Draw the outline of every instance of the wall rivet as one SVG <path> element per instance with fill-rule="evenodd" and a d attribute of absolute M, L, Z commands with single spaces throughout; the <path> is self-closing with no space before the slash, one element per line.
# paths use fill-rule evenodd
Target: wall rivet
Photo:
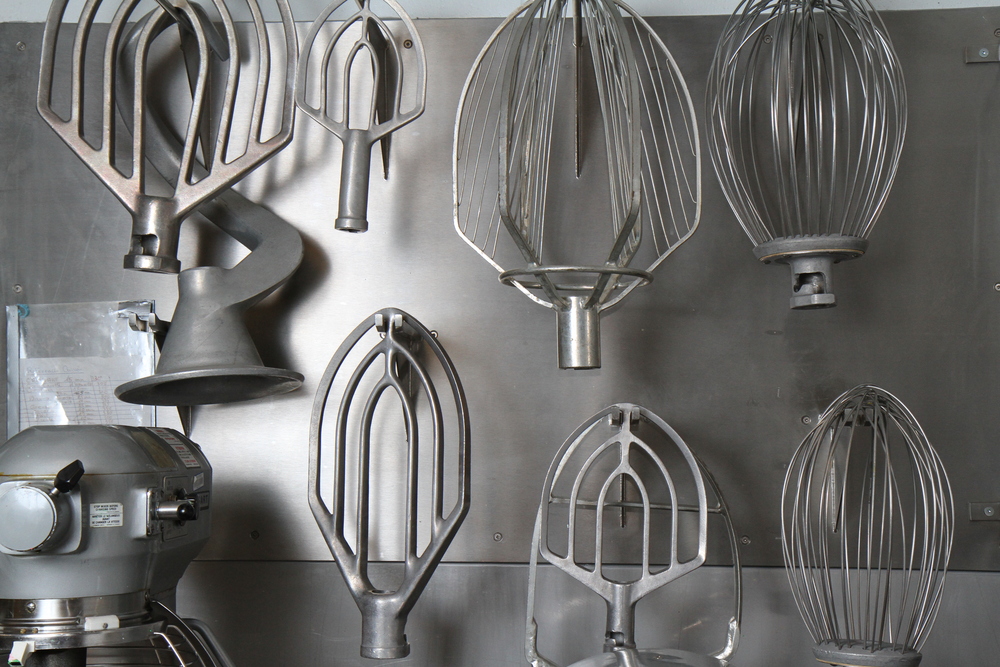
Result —
<path fill-rule="evenodd" d="M 494 534 L 493 538 L 495 542 L 500 542 L 504 539 L 502 533 L 498 532 Z"/>
<path fill-rule="evenodd" d="M 995 514 L 995 510 L 992 506 L 988 506 L 983 509 L 985 515 L 989 517 L 993 516 Z"/>
<path fill-rule="evenodd" d="M 26 50 L 26 44 L 20 41 L 16 43 L 16 47 L 18 51 L 22 51 L 22 52 Z"/>
<path fill-rule="evenodd" d="M 740 539 L 741 544 L 745 545 L 749 545 L 751 542 L 751 540 L 749 536 L 743 535 Z"/>
<path fill-rule="evenodd" d="M 801 418 L 801 422 L 806 425 L 808 425 L 812 423 L 812 418 L 809 416 L 804 416 Z"/>
<path fill-rule="evenodd" d="M 12 289 L 14 293 L 19 294 L 23 292 L 23 286 L 20 284 L 15 284 Z"/>

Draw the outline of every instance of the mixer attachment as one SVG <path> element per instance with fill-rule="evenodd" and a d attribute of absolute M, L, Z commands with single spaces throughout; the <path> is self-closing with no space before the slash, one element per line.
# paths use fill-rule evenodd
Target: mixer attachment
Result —
<path fill-rule="evenodd" d="M 285 85 L 278 111 L 267 99 L 272 75 L 271 41 L 258 0 L 242 0 L 252 16 L 253 39 L 240 39 L 229 8 L 224 0 L 211 0 L 218 17 L 214 22 L 203 8 L 191 0 L 162 0 L 142 19 L 143 29 L 129 38 L 136 42 L 131 60 L 123 61 L 122 48 L 129 24 L 137 20 L 138 0 L 123 1 L 114 13 L 105 40 L 94 27 L 104 0 L 87 0 L 77 18 L 70 65 L 69 116 L 65 118 L 53 107 L 59 34 L 69 0 L 53 0 L 44 31 L 37 104 L 39 114 L 130 211 L 133 219 L 130 249 L 124 260 L 125 268 L 164 273 L 177 273 L 180 268 L 177 252 L 181 224 L 197 207 L 223 192 L 291 141 L 294 105 L 292 87 L 297 51 L 293 20 L 286 0 L 275 0 L 281 16 Z M 191 92 L 190 113 L 178 123 L 183 135 L 177 168 L 163 175 L 163 182 L 150 177 L 147 167 L 148 98 L 157 92 L 152 77 L 162 77 L 162 72 L 151 72 L 151 48 L 165 31 L 176 24 Z M 256 61 L 257 69 L 252 96 L 239 83 L 244 60 Z M 101 85 L 94 86 L 88 73 L 88 62 L 95 60 L 98 48 L 103 66 Z M 118 118 L 123 71 L 129 70 L 128 97 L 131 102 Z M 94 121 L 87 110 L 100 103 L 100 136 L 88 136 Z M 280 128 L 268 139 L 264 127 L 273 123 L 275 113 L 280 115 Z M 122 138 L 131 143 L 127 159 L 115 150 Z M 243 112 L 251 118 L 246 129 L 233 121 Z M 216 82 L 225 83 L 221 96 L 212 93 Z M 100 100 L 89 98 L 86 90 L 101 90 Z"/>
<path fill-rule="evenodd" d="M 755 244 L 754 254 L 761 262 L 789 264 L 793 289 L 789 305 L 796 310 L 836 306 L 832 277 L 832 264 L 862 256 L 868 248 L 868 237 L 887 200 L 898 166 L 906 128 L 906 91 L 900 64 L 884 25 L 868 0 L 743 0 L 729 19 L 718 44 L 708 82 L 709 147 L 721 186 L 743 229 Z"/>
<path fill-rule="evenodd" d="M 782 496 L 782 545 L 787 574 L 799 612 L 816 645 L 813 650 L 817 660 L 828 664 L 864 667 L 916 667 L 921 659 L 920 648 L 928 636 L 940 607 L 953 538 L 954 510 L 951 489 L 943 464 L 912 413 L 894 395 L 872 385 L 860 385 L 835 399 L 797 449 L 789 465 Z"/>
<path fill-rule="evenodd" d="M 155 323 L 157 334 L 166 334 L 155 374 L 119 386 L 114 393 L 123 401 L 138 404 L 187 406 L 248 400 L 296 389 L 304 378 L 297 372 L 264 366 L 243 320 L 244 312 L 286 282 L 302 261 L 302 239 L 292 226 L 228 188 L 213 200 L 202 203 L 198 212 L 251 251 L 231 270 L 207 265 L 181 271 L 178 280 L 179 295 L 172 322 Z M 174 203 L 226 174 L 235 173 L 237 164 L 243 164 L 242 175 L 290 139 L 290 120 L 284 140 L 277 137 L 260 144 L 249 143 L 243 157 L 221 167 L 218 154 L 213 165 L 193 158 L 194 145 L 210 146 L 203 131 L 190 129 L 186 139 L 175 134 L 163 110 L 143 100 L 143 77 L 150 67 L 147 53 L 154 38 L 172 25 L 182 5 L 199 17 L 205 14 L 197 5 L 182 2 L 176 7 L 165 0 L 162 5 L 126 27 L 124 22 L 134 8 L 122 5 L 111 29 L 119 33 L 106 41 L 105 93 L 121 112 L 123 129 L 133 136 L 134 159 L 144 167 L 151 166 L 167 183 L 187 173 L 175 186 Z M 188 19 L 183 19 L 179 28 L 185 65 L 191 77 L 195 100 L 208 105 L 209 63 L 205 51 L 193 55 Z M 259 138 L 271 57 L 265 28 L 257 9 L 254 13 L 259 40 L 260 76 L 251 130 Z M 238 55 L 238 42 L 230 26 L 230 42 L 221 41 L 206 18 L 199 49 L 215 44 L 216 55 L 224 46 L 227 56 Z M 144 179 L 142 172 L 127 179 L 111 167 L 112 182 L 139 185 L 137 201 L 150 202 L 153 207 L 166 206 L 166 199 L 143 195 Z M 55 53 L 55 41 L 62 12 L 54 7 L 46 29 L 49 57 Z M 227 112 L 231 117 L 237 70 L 229 70 L 226 95 Z M 295 42 L 288 13 L 282 12 L 285 41 L 294 49 Z M 40 86 L 40 103 L 51 95 L 51 76 L 47 77 L 43 58 L 43 82 Z M 67 125 L 52 125 L 74 149 L 83 136 L 66 137 Z M 113 109 L 107 107 L 105 121 L 113 124 L 105 142 L 114 142 Z M 171 257 L 175 271 L 177 229 L 173 227 Z M 198 120 L 207 128 L 208 116 L 199 117 L 195 103 L 190 122 Z M 160 262 L 162 258 L 142 255 L 136 262 Z M 99 2 L 83 11 L 93 21 Z M 85 38 L 91 28 L 81 24 L 76 38 Z M 82 65 L 83 51 L 77 48 L 73 67 Z M 227 58 L 231 68 L 238 66 L 239 58 Z M 260 159 L 251 164 L 245 160 L 256 154 Z M 229 119 L 219 126 L 221 138 Z M 76 74 L 76 86 L 81 85 L 82 75 Z M 225 5 L 217 3 L 226 18 Z M 72 116 L 80 123 L 77 108 Z M 292 117 L 287 109 L 281 119 Z M 266 146 L 277 146 L 265 153 Z"/>
<path fill-rule="evenodd" d="M 555 667 L 555 663 L 538 654 L 538 627 L 535 616 L 536 587 L 539 556 L 601 596 L 608 606 L 604 651 L 612 654 L 575 663 L 574 667 L 613 665 L 632 667 L 666 663 L 693 667 L 725 665 L 738 646 L 742 604 L 740 563 L 736 537 L 729 511 L 713 477 L 674 430 L 655 414 L 640 406 L 624 403 L 606 407 L 577 428 L 558 451 L 548 470 L 535 523 L 530 561 L 526 637 L 526 658 L 533 667 Z M 727 645 L 713 656 L 700 656 L 680 650 L 637 650 L 635 639 L 635 605 L 648 594 L 702 566 L 708 554 L 708 514 L 721 515 L 729 539 L 733 565 L 734 613 L 728 623 Z M 696 523 L 682 518 L 683 514 L 695 514 Z M 716 500 L 710 505 L 706 482 Z"/>
<path fill-rule="evenodd" d="M 432 332 L 411 316 L 398 309 L 386 308 L 372 315 L 348 336 L 332 359 L 319 384 L 310 425 L 309 505 L 362 615 L 361 655 L 370 658 L 402 658 L 410 653 L 404 630 L 407 616 L 464 520 L 469 508 L 470 474 L 468 464 L 470 449 L 468 409 L 462 386 L 450 359 Z M 402 546 L 404 577 L 395 590 L 381 590 L 373 584 L 368 572 L 373 550 L 378 554 L 380 536 L 371 528 L 383 518 L 372 515 L 371 506 L 393 488 L 405 488 Z M 405 430 L 405 446 L 392 450 L 376 436 L 385 433 L 375 415 L 388 389 L 400 399 Z M 333 451 L 325 457 L 323 443 L 325 410 L 333 392 L 338 410 Z M 394 477 L 381 486 L 371 480 L 380 461 L 405 462 L 405 468 L 390 470 Z M 443 373 L 452 392 L 443 402 L 433 383 L 433 373 Z M 329 503 L 323 497 L 325 469 L 333 480 Z M 382 338 L 364 354 L 361 340 L 373 337 L 376 332 Z M 437 364 L 425 365 L 420 359 L 421 349 L 432 351 Z M 355 370 L 343 369 L 346 360 L 358 356 L 361 360 Z M 421 422 L 431 424 L 430 438 L 421 438 Z M 453 403 L 455 421 L 445 421 L 445 409 Z M 446 513 L 446 497 L 455 501 Z M 354 498 L 347 490 L 353 484 Z M 417 402 L 422 395 L 427 405 Z M 356 465 L 353 475 L 347 469 Z"/>
<path fill-rule="evenodd" d="M 388 178 L 390 134 L 422 115 L 426 101 L 426 65 L 424 48 L 412 20 L 395 0 L 383 0 L 399 18 L 403 34 L 401 39 L 394 36 L 387 23 L 371 10 L 371 0 L 334 0 L 318 17 L 310 27 L 297 75 L 296 103 L 298 107 L 341 140 L 343 147 L 339 210 L 334 228 L 351 232 L 365 232 L 368 228 L 367 212 L 372 145 L 381 142 L 384 178 Z M 406 73 L 400 47 L 413 50 L 416 61 L 415 106 L 404 112 L 402 108 L 403 87 Z M 357 78 L 358 57 L 366 51 L 371 64 L 372 85 L 367 104 L 358 105 L 358 96 L 366 93 Z M 335 13 L 344 5 L 352 5 L 356 1 L 359 11 L 342 18 Z M 324 25 L 335 20 L 343 20 L 328 41 Z M 352 35 L 356 40 L 349 44 Z"/>
<path fill-rule="evenodd" d="M 453 152 L 455 227 L 464 239 L 501 273 L 500 280 L 557 313 L 559 368 L 595 368 L 600 366 L 600 313 L 620 302 L 633 289 L 652 280 L 651 271 L 696 230 L 701 214 L 701 162 L 694 108 L 681 72 L 662 40 L 643 19 L 618 0 L 537 0 L 523 4 L 499 26 L 474 62 L 459 103 Z M 508 233 L 509 243 L 500 242 L 501 228 Z"/>

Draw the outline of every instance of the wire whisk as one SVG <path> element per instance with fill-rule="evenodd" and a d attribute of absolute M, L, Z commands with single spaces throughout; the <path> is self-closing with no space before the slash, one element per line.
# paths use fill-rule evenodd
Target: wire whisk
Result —
<path fill-rule="evenodd" d="M 453 156 L 455 228 L 476 251 L 501 272 L 501 282 L 515 286 L 533 300 L 557 312 L 559 331 L 559 363 L 562 368 L 600 367 L 599 313 L 617 304 L 636 287 L 653 279 L 650 272 L 695 231 L 702 211 L 699 137 L 693 106 L 681 72 L 662 40 L 643 19 L 618 0 L 533 0 L 522 5 L 499 26 L 476 59 L 462 92 L 456 124 Z M 500 241 L 501 229 L 509 240 Z"/>
<path fill-rule="evenodd" d="M 865 254 L 868 236 L 884 207 L 898 167 L 906 126 L 907 111 L 906 90 L 900 64 L 884 25 L 868 0 L 744 0 L 728 21 L 718 44 L 708 82 L 709 147 L 720 183 L 739 222 L 756 247 L 754 251 L 759 261 L 791 264 L 793 285 L 792 308 L 816 308 L 835 306 L 831 264 Z"/>
<path fill-rule="evenodd" d="M 920 649 L 932 627 L 940 605 L 952 543 L 954 512 L 951 488 L 941 460 L 912 414 L 897 398 L 876 386 L 862 385 L 846 392 L 832 403 L 792 457 L 785 480 L 782 502 L 783 551 L 788 577 L 798 609 L 815 643 L 816 659 L 830 664 L 870 667 L 915 667 L 921 660 Z"/>

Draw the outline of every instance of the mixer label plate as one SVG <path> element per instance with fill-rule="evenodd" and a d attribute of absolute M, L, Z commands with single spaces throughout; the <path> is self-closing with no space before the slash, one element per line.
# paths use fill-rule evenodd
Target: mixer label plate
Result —
<path fill-rule="evenodd" d="M 150 430 L 157 434 L 159 437 L 169 444 L 172 449 L 176 452 L 186 468 L 200 468 L 201 464 L 191 451 L 187 445 L 169 431 L 162 428 L 151 428 Z"/>
<path fill-rule="evenodd" d="M 123 526 L 124 520 L 123 504 L 119 503 L 96 503 L 90 505 L 90 528 L 115 527 L 119 527 Z"/>

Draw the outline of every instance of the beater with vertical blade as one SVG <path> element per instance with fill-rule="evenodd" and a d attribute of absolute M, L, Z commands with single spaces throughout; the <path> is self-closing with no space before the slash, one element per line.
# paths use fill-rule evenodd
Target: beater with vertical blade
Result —
<path fill-rule="evenodd" d="M 335 229 L 352 232 L 364 232 L 368 230 L 367 210 L 372 145 L 380 142 L 384 177 L 388 177 L 391 134 L 423 114 L 426 101 L 426 65 L 424 49 L 416 28 L 409 16 L 395 0 L 383 0 L 399 18 L 404 37 L 397 39 L 384 20 L 371 10 L 371 0 L 356 0 L 360 10 L 343 19 L 322 50 L 317 49 L 325 23 L 337 17 L 337 11 L 352 0 L 335 0 L 317 18 L 310 27 L 297 75 L 296 101 L 299 108 L 342 141 L 343 152 L 338 216 L 335 223 Z M 415 105 L 404 111 L 402 99 L 406 72 L 400 46 L 413 50 L 416 60 Z M 361 82 L 353 77 L 358 57 L 366 53 L 371 64 L 372 86 L 367 103 L 355 108 Z M 338 95 L 331 95 L 330 82 L 332 64 L 341 65 L 338 55 L 343 58 L 343 66 L 333 72 Z M 354 31 L 357 41 L 348 49 L 344 49 L 345 41 Z M 314 49 L 321 52 L 321 57 L 313 56 Z M 331 112 L 331 100 L 336 108 Z"/>
<path fill-rule="evenodd" d="M 600 595 L 607 603 L 605 651 L 614 654 L 574 663 L 574 667 L 617 665 L 625 667 L 660 664 L 658 660 L 691 667 L 724 666 L 739 644 L 742 602 L 740 561 L 735 533 L 727 505 L 713 477 L 673 429 L 647 408 L 622 402 L 605 408 L 579 426 L 558 451 L 548 470 L 535 523 L 530 560 L 525 656 L 533 667 L 554 667 L 554 663 L 540 654 L 537 646 L 538 628 L 535 611 L 538 556 Z M 734 612 L 728 623 L 727 645 L 710 657 L 673 649 L 635 649 L 635 606 L 641 598 L 700 567 L 707 558 L 709 513 L 722 516 L 731 550 L 734 575 Z M 633 566 L 626 574 L 618 571 L 625 563 Z M 682 520 L 681 514 L 691 514 L 692 521 Z M 710 504 L 706 485 L 714 498 Z"/>
<path fill-rule="evenodd" d="M 600 367 L 599 315 L 652 278 L 651 271 L 696 230 L 701 210 L 701 174 L 698 132 L 693 105 L 680 70 L 660 37 L 643 19 L 618 0 L 533 0 L 522 5 L 501 24 L 478 56 L 466 82 L 459 105 L 453 152 L 455 226 L 464 239 L 501 273 L 500 279 L 557 313 L 560 368 Z M 508 243 L 500 242 L 501 228 L 509 235 Z"/>
<path fill-rule="evenodd" d="M 951 488 L 941 460 L 911 412 L 896 397 L 877 387 L 864 384 L 842 394 L 832 403 L 793 455 L 785 480 L 782 498 L 782 542 L 787 575 L 800 613 L 816 645 L 813 650 L 819 662 L 860 667 L 916 667 L 921 659 L 920 649 L 934 623 L 941 601 L 952 543 L 954 512 Z"/>
<path fill-rule="evenodd" d="M 898 167 L 906 128 L 907 100 L 900 63 L 882 21 L 868 0 L 744 0 L 728 21 L 718 44 L 708 82 L 709 147 L 722 189 L 739 222 L 755 245 L 755 257 L 765 263 L 776 262 L 790 265 L 792 274 L 792 309 L 822 308 L 837 305 L 832 282 L 832 264 L 865 254 L 869 235 L 884 206 Z"/>

